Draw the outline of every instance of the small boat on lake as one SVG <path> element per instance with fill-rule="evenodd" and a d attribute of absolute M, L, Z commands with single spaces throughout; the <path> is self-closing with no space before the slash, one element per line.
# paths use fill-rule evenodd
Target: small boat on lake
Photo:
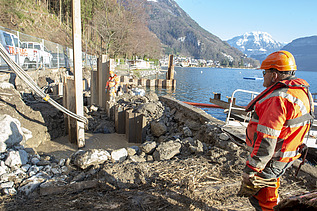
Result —
<path fill-rule="evenodd" d="M 243 77 L 243 79 L 250 80 L 263 80 L 263 78 L 259 77 Z"/>

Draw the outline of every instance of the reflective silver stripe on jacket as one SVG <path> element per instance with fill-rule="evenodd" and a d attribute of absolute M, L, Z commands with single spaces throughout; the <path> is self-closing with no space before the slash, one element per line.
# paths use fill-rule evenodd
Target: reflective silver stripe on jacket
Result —
<path fill-rule="evenodd" d="M 293 157 L 297 156 L 299 152 L 296 150 L 297 151 L 293 151 L 281 152 L 280 150 L 276 152 L 275 152 L 273 156 L 274 157 L 284 158 L 289 157 Z"/>
<path fill-rule="evenodd" d="M 307 121 L 296 124 L 289 125 L 288 127 L 292 128 L 297 127 L 306 126 L 304 125 L 308 125 L 312 122 L 309 120 L 308 120 Z"/>
<path fill-rule="evenodd" d="M 257 131 L 271 136 L 278 137 L 280 135 L 281 131 L 282 130 L 276 130 L 259 124 L 257 126 Z"/>
<path fill-rule="evenodd" d="M 289 100 L 291 103 L 296 104 L 300 107 L 300 111 L 302 112 L 302 116 L 303 115 L 309 112 L 308 111 L 304 105 L 304 104 L 300 99 L 295 97 L 290 94 L 287 93 L 288 89 L 289 88 L 281 88 L 283 89 L 278 89 L 272 92 L 272 93 L 260 100 L 259 99 L 259 104 L 260 104 L 266 100 L 272 97 L 281 97 Z"/>

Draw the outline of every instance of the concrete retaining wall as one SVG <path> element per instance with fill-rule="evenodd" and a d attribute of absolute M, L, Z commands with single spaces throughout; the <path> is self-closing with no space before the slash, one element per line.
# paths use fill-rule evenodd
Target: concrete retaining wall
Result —
<path fill-rule="evenodd" d="M 185 103 L 169 96 L 166 95 L 164 96 L 159 97 L 160 101 L 163 102 L 172 109 L 176 108 L 177 112 L 181 112 L 184 116 L 185 117 L 194 121 L 199 121 L 200 124 L 206 124 L 207 122 L 211 122 L 218 125 L 224 125 L 225 122 L 222 121 L 215 118 L 208 114 L 204 111 L 196 107 Z"/>

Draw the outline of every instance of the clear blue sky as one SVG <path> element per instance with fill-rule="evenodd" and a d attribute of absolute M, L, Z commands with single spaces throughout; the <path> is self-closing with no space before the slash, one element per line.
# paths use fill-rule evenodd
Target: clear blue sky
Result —
<path fill-rule="evenodd" d="M 283 42 L 290 42 L 295 39 L 308 36 L 317 35 L 317 0 L 175 0 L 182 9 L 203 28 L 222 39 L 223 40 L 227 40 L 246 32 L 261 31 L 269 33 L 276 41 Z"/>

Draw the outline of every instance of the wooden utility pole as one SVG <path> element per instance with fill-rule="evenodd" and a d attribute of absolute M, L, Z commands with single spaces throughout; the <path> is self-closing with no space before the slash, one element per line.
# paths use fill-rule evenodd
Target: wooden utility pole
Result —
<path fill-rule="evenodd" d="M 76 114 L 79 115 L 84 116 L 83 107 L 83 94 L 82 71 L 82 56 L 81 33 L 81 5 L 80 0 L 72 0 L 72 15 L 73 37 L 73 57 L 75 86 L 76 108 Z M 81 148 L 85 146 L 84 127 L 84 123 L 77 121 L 77 145 L 80 149 Z"/>
<path fill-rule="evenodd" d="M 174 70 L 173 59 L 173 55 L 169 55 L 168 69 L 167 78 L 165 79 L 169 80 L 173 80 L 174 78 Z"/>

